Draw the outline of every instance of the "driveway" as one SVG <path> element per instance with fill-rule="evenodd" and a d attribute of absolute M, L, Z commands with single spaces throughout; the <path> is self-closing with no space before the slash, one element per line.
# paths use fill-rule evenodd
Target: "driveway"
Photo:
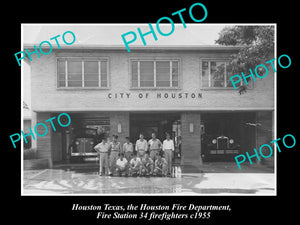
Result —
<path fill-rule="evenodd" d="M 208 172 L 188 174 L 182 174 L 182 178 L 159 178 L 153 177 L 149 178 L 141 177 L 104 177 L 98 176 L 96 170 L 86 170 L 84 169 L 74 170 L 60 168 L 56 169 L 32 170 L 25 170 L 23 176 L 23 195 L 100 195 L 107 194 L 130 195 L 155 195 L 159 194 L 166 195 L 276 195 L 275 188 L 275 174 L 269 172 L 251 172 L 243 173 L 239 170 L 238 173 L 215 172 Z"/>

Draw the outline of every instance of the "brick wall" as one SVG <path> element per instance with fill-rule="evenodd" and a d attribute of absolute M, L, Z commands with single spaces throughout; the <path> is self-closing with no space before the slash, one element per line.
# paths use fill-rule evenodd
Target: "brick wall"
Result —
<path fill-rule="evenodd" d="M 256 132 L 256 148 L 258 152 L 260 147 L 260 146 L 264 144 L 268 144 L 272 147 L 273 151 L 273 153 L 271 157 L 267 158 L 260 157 L 261 161 L 260 163 L 269 165 L 271 167 L 275 166 L 274 165 L 274 155 L 277 150 L 275 152 L 274 150 L 278 148 L 274 146 L 276 146 L 274 142 L 274 144 L 270 144 L 271 141 L 275 139 L 274 136 L 274 129 L 273 122 L 274 124 L 273 117 L 273 112 L 269 111 L 270 112 L 257 112 L 256 117 L 257 123 L 260 123 L 261 125 L 257 127 Z M 262 150 L 263 155 L 268 156 L 270 153 L 268 147 L 263 147 Z"/>
<path fill-rule="evenodd" d="M 181 115 L 182 133 L 182 152 L 181 165 L 183 165 L 183 172 L 198 172 L 199 170 L 199 166 L 202 165 L 201 152 L 200 126 L 200 113 L 182 113 Z M 190 132 L 190 123 L 193 123 L 194 129 L 193 133 Z"/>
<path fill-rule="evenodd" d="M 180 110 L 184 107 L 186 110 L 213 109 L 217 109 L 221 110 L 232 109 L 270 108 L 274 107 L 274 77 L 271 72 L 265 79 L 259 79 L 254 83 L 255 87 L 253 90 L 248 90 L 246 94 L 241 95 L 235 90 L 207 90 L 201 89 L 201 77 L 200 58 L 227 58 L 232 53 L 228 52 L 200 51 L 198 52 L 182 51 L 173 51 L 155 52 L 145 51 L 126 53 L 128 52 L 113 50 L 109 51 L 91 50 L 62 50 L 54 50 L 50 55 L 43 55 L 38 59 L 34 54 L 31 64 L 31 75 L 32 109 L 35 111 L 80 111 L 84 110 L 89 111 L 124 111 L 141 110 L 145 111 L 154 110 Z M 92 89 L 94 90 L 82 89 L 64 90 L 56 88 L 56 57 L 69 57 L 76 57 L 109 57 L 109 78 L 110 88 L 106 90 Z M 181 60 L 181 90 L 134 90 L 130 89 L 130 79 L 129 64 L 131 58 L 138 58 L 142 59 L 149 58 L 176 58 Z M 162 94 L 169 93 L 202 93 L 202 98 L 178 98 L 174 99 L 170 98 L 157 98 L 157 92 Z M 108 98 L 108 93 L 130 93 L 130 98 Z M 147 99 L 138 97 L 138 93 L 149 94 Z"/>
<path fill-rule="evenodd" d="M 45 120 L 51 118 L 50 113 L 36 113 L 36 123 L 33 123 L 32 125 L 32 129 L 34 129 L 35 125 L 38 123 L 44 123 L 47 127 L 48 130 L 46 135 L 42 137 L 40 137 L 36 136 L 36 142 L 37 154 L 38 158 L 48 158 L 52 159 L 51 146 L 52 127 L 50 123 L 50 122 L 45 123 Z M 40 124 L 37 128 L 37 132 L 40 134 L 44 134 L 45 130 L 45 128 L 41 125 Z"/>
<path fill-rule="evenodd" d="M 114 112 L 110 113 L 110 135 L 117 134 L 119 138 L 118 139 L 121 143 L 122 145 L 125 141 L 125 137 L 129 136 L 129 113 L 127 112 L 123 112 L 117 113 L 119 112 Z M 121 133 L 118 133 L 117 126 L 118 128 L 118 124 L 121 124 Z"/>
<path fill-rule="evenodd" d="M 201 151 L 200 138 L 200 114 L 192 111 L 209 110 L 259 109 L 274 108 L 274 74 L 270 72 L 266 78 L 257 80 L 254 84 L 255 88 L 252 90 L 248 90 L 246 94 L 241 95 L 235 90 L 205 90 L 201 88 L 201 76 L 200 58 L 228 58 L 232 52 L 196 51 L 139 51 L 128 53 L 125 51 L 112 50 L 108 51 L 76 49 L 68 50 L 59 49 L 61 50 L 54 50 L 50 55 L 43 55 L 38 59 L 34 54 L 31 64 L 31 91 L 33 115 L 37 114 L 33 119 L 32 126 L 36 125 L 35 120 L 43 122 L 51 117 L 49 113 L 39 113 L 42 111 L 47 112 L 71 112 L 75 111 L 96 112 L 110 112 L 109 114 L 111 123 L 110 128 L 111 134 L 117 134 L 121 143 L 125 141 L 125 136 L 129 136 L 129 111 L 180 111 L 184 110 L 192 113 L 182 113 L 182 135 L 183 139 L 182 152 L 182 164 L 189 165 L 183 168 L 186 172 L 193 167 L 198 169 L 202 161 L 200 156 Z M 57 89 L 56 84 L 56 57 L 109 57 L 109 80 L 110 86 L 108 90 L 71 89 L 67 90 Z M 149 59 L 158 58 L 175 58 L 181 60 L 180 90 L 134 90 L 130 89 L 130 80 L 129 63 L 131 58 Z M 39 157 L 44 158 L 51 157 L 51 143 L 50 139 L 51 127 L 45 137 L 39 137 L 38 142 L 32 145 L 36 145 L 39 152 Z M 157 93 L 178 93 L 202 93 L 202 98 L 174 98 L 157 98 Z M 130 93 L 130 98 L 108 98 L 108 93 Z M 194 133 L 189 133 L 189 123 L 194 123 Z M 147 99 L 138 97 L 138 93 L 149 94 Z M 117 133 L 117 126 L 119 122 L 122 127 L 121 133 Z M 47 125 L 51 126 L 49 122 Z"/>

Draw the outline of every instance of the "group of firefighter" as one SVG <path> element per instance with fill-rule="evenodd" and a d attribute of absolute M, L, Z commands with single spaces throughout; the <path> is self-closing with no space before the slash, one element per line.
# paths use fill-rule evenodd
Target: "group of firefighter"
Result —
<path fill-rule="evenodd" d="M 172 160 L 174 149 L 174 143 L 169 133 L 166 133 L 166 139 L 162 142 L 157 138 L 155 133 L 152 133 L 149 141 L 145 140 L 143 134 L 139 134 L 139 139 L 136 141 L 135 148 L 131 142 L 129 137 L 125 137 L 126 141 L 121 147 L 117 134 L 112 136 L 112 140 L 110 143 L 107 137 L 104 137 L 101 142 L 93 148 L 99 153 L 99 175 L 101 176 L 105 175 L 114 176 L 114 175 L 121 176 L 161 176 L 159 177 L 171 176 L 172 164 Z"/>

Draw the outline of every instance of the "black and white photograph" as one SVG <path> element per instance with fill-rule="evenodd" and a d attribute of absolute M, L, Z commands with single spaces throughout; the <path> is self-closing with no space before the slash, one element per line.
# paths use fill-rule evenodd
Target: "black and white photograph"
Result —
<path fill-rule="evenodd" d="M 261 196 L 276 195 L 276 143 L 272 142 L 276 138 L 276 69 L 278 65 L 276 56 L 276 24 L 209 24 L 173 23 L 162 24 L 25 24 L 21 25 L 22 50 L 15 55 L 16 66 L 21 65 L 22 79 L 22 134 L 11 137 L 12 145 L 22 145 L 22 178 L 21 185 L 22 195 L 232 195 Z M 287 67 L 290 58 L 283 54 L 279 62 L 281 66 Z M 292 137 L 285 137 L 287 142 Z"/>
<path fill-rule="evenodd" d="M 298 172 L 297 129 L 298 114 L 297 103 L 299 92 L 298 75 L 299 65 L 296 2 L 252 1 L 154 1 L 16 2 L 6 3 L 1 19 L 3 24 L 2 79 L 2 110 L 4 114 L 2 125 L 6 126 L 6 147 L 1 152 L 1 177 L 3 220 L 11 223 L 34 224 L 164 224 L 271 224 L 284 220 L 287 224 L 297 221 Z"/>

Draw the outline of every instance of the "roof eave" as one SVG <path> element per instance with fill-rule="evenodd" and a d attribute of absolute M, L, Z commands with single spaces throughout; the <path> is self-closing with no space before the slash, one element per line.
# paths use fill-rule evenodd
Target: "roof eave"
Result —
<path fill-rule="evenodd" d="M 170 46 L 155 45 L 148 46 L 150 45 L 146 46 L 129 46 L 131 51 L 136 50 L 167 50 L 176 50 L 181 51 L 179 50 L 188 51 L 210 50 L 225 51 L 235 51 L 239 50 L 242 46 L 230 46 L 208 45 L 204 45 L 200 46 L 196 45 L 192 45 Z M 127 51 L 126 47 L 123 45 L 75 45 L 77 44 L 70 46 L 62 46 L 61 50 L 62 49 L 66 50 L 73 49 L 85 49 L 90 50 L 88 49 L 107 50 L 122 50 Z M 32 49 L 34 48 L 34 44 L 25 44 L 23 45 L 24 49 Z M 53 45 L 51 49 L 59 49 L 57 46 Z"/>

